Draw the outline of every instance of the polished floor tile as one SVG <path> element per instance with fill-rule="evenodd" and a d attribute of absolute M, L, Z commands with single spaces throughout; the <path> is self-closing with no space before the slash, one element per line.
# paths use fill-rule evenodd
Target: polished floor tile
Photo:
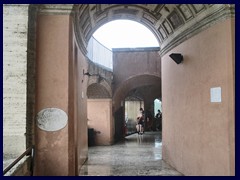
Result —
<path fill-rule="evenodd" d="M 124 141 L 118 143 L 111 146 L 97 146 L 89 147 L 89 152 L 88 159 L 81 169 L 80 176 L 182 176 L 182 174 L 177 171 L 162 160 L 162 151 L 161 132 L 146 132 L 142 135 L 134 134 L 126 137 Z"/>

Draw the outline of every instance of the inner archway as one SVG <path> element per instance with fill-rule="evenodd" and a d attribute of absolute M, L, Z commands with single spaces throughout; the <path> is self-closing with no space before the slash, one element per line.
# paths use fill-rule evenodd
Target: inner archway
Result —
<path fill-rule="evenodd" d="M 208 65 L 216 59 L 220 59 L 224 56 L 215 56 L 219 54 L 212 54 L 206 46 L 202 42 L 204 41 L 194 41 L 194 39 L 187 41 L 188 45 L 184 44 L 180 44 L 184 41 L 189 39 L 193 34 L 195 35 L 204 30 L 206 26 L 212 26 L 213 32 L 218 29 L 220 32 L 218 37 L 220 38 L 222 34 L 226 34 L 224 29 L 219 29 L 214 21 L 221 16 L 216 17 L 215 14 L 219 14 L 224 15 L 228 13 L 217 13 L 222 11 L 226 12 L 232 6 L 224 5 L 214 5 L 210 4 L 204 5 L 200 4 L 196 5 L 165 5 L 161 4 L 153 5 L 116 5 L 112 4 L 104 5 L 74 5 L 73 22 L 69 16 L 65 16 L 63 22 L 63 16 L 57 16 L 59 15 L 52 16 L 49 14 L 43 16 L 41 13 L 46 13 L 46 11 L 39 13 L 38 24 L 38 54 L 37 61 L 41 66 L 44 61 L 46 67 L 59 68 L 62 76 L 53 73 L 51 77 L 58 82 L 62 82 L 60 77 L 67 79 L 64 82 L 69 89 L 65 87 L 66 92 L 60 91 L 64 88 L 58 88 L 52 94 L 52 86 L 44 86 L 46 92 L 49 93 L 48 97 L 51 97 L 59 92 L 65 95 L 60 97 L 67 101 L 59 105 L 65 104 L 64 108 L 66 112 L 68 111 L 70 122 L 69 120 L 68 132 L 73 136 L 61 136 L 68 138 L 69 142 L 63 140 L 64 146 L 69 153 L 70 158 L 64 160 L 70 163 L 63 163 L 61 164 L 67 164 L 61 168 L 64 169 L 69 164 L 69 168 L 75 158 L 73 154 L 78 154 L 75 156 L 84 159 L 82 154 L 87 152 L 86 149 L 81 148 L 86 144 L 74 144 L 78 140 L 71 138 L 76 135 L 80 136 L 84 133 L 84 129 L 72 133 L 72 130 L 76 127 L 72 121 L 73 114 L 76 115 L 76 119 L 79 124 L 79 128 L 86 127 L 80 124 L 86 120 L 85 116 L 86 114 L 85 107 L 86 103 L 86 89 L 88 81 L 87 77 L 88 63 L 85 59 L 86 55 L 86 47 L 89 39 L 98 27 L 114 19 L 132 19 L 148 26 L 156 36 L 160 43 L 161 51 L 159 47 L 164 64 L 165 75 L 162 81 L 164 82 L 164 90 L 165 95 L 163 101 L 165 106 L 164 113 L 168 112 L 163 116 L 167 119 L 164 124 L 169 124 L 169 127 L 185 128 L 193 118 L 188 118 L 193 116 L 196 120 L 195 123 L 199 123 L 198 119 L 202 120 L 203 113 L 198 113 L 202 106 L 201 105 L 198 100 L 201 93 L 194 93 L 193 97 L 197 97 L 191 106 L 192 98 L 187 98 L 185 86 L 189 90 L 195 90 L 208 93 L 208 87 L 212 87 L 211 81 L 204 90 L 202 86 L 198 86 L 198 82 L 213 76 L 204 70 L 201 62 Z M 193 131 L 175 131 L 174 139 L 170 139 L 172 138 L 171 134 L 165 134 L 165 137 L 169 137 L 169 142 L 166 141 L 165 153 L 170 153 L 165 156 L 171 159 L 177 159 L 180 157 L 174 157 L 174 149 L 182 148 L 180 151 L 185 155 L 189 155 L 188 151 L 184 151 L 179 141 L 181 133 L 184 132 L 185 137 L 185 142 L 189 144 L 194 143 L 191 137 Z M 121 86 L 129 79 L 119 76 L 114 76 L 111 81 L 111 87 L 114 99 L 113 103 L 114 105 L 113 112 L 119 112 L 120 118 L 122 114 L 121 108 L 123 104 L 122 101 L 126 96 L 122 97 L 121 90 L 125 90 Z M 186 63 L 176 66 L 169 58 L 167 52 L 176 50 L 173 47 L 177 47 L 177 50 L 181 50 L 187 54 L 191 55 L 191 61 L 185 61 Z M 71 97 L 69 101 L 68 95 L 72 87 L 77 88 L 73 90 L 76 91 L 76 98 L 78 107 L 78 111 L 71 110 L 72 105 Z M 195 55 L 199 52 L 199 47 L 211 57 L 217 57 L 215 59 L 211 58 L 211 62 L 206 61 L 204 57 L 200 57 L 202 61 L 198 61 L 199 57 Z M 202 80 L 194 76 L 186 76 L 186 74 L 193 74 L 191 66 L 198 67 L 199 73 L 203 72 Z M 184 107 L 177 108 L 176 102 L 179 103 L 185 102 L 187 108 L 198 107 L 195 109 L 191 109 L 191 111 L 185 111 Z M 38 77 L 41 81 L 36 82 L 44 82 L 45 78 L 43 75 L 44 74 L 49 78 L 49 74 L 41 73 Z M 36 111 L 46 107 L 47 103 L 42 104 L 37 101 L 37 107 L 40 107 Z M 42 99 L 43 92 L 41 88 L 38 91 L 38 97 L 41 101 Z M 56 147 L 55 158 L 59 157 L 58 154 L 62 153 L 61 149 L 57 148 Z M 118 58 L 122 52 L 119 50 L 114 51 L 115 58 Z M 138 52 L 123 52 L 134 55 L 140 54 L 141 49 L 138 49 Z M 204 37 L 215 37 L 206 30 Z M 50 62 L 59 62 L 56 60 L 62 60 L 63 65 L 59 67 L 59 63 L 50 64 Z M 184 121 L 179 120 L 179 117 L 182 117 L 182 112 L 189 112 L 185 114 Z M 77 153 L 72 153 L 72 144 L 76 145 L 76 149 Z M 47 34 L 54 35 L 55 38 L 49 38 L 47 37 L 45 32 L 52 32 Z M 194 165 L 193 161 L 184 166 L 184 170 L 191 165 Z M 228 123 L 227 118 L 225 117 L 221 119 L 224 123 Z M 196 127 L 188 129 L 198 130 L 199 124 L 196 124 Z M 197 134 L 196 136 L 195 137 L 201 139 L 207 139 L 207 137 L 203 138 Z M 222 139 L 227 138 L 226 133 L 221 135 Z M 155 54 L 149 52 L 145 54 L 146 60 L 148 55 Z M 136 63 L 135 69 L 140 68 L 139 63 Z M 125 71 L 123 75 L 129 76 L 129 72 Z M 143 75 L 147 75 L 146 71 L 140 71 Z M 72 85 L 73 80 L 76 81 L 76 87 Z M 53 162 L 49 162 L 49 166 L 54 166 Z M 211 157 L 209 153 L 202 154 L 202 156 L 207 155 Z M 50 60 L 47 59 L 43 56 L 38 55 L 46 55 Z M 228 90 L 224 84 L 222 89 Z M 219 81 L 216 77 L 213 82 L 217 82 Z M 219 27 L 229 27 L 224 24 Z M 217 47 L 215 48 L 222 52 L 221 48 Z M 55 138 L 51 137 L 52 142 L 54 143 Z M 176 164 L 181 169 L 182 164 Z M 194 169 L 200 169 L 196 164 Z M 133 86 L 130 84 L 125 84 L 129 87 Z M 78 171 L 79 166 L 77 166 L 75 171 Z M 207 115 L 205 119 L 212 117 Z M 50 133 L 44 132 L 50 136 L 52 136 Z M 43 159 L 47 156 L 38 157 Z M 62 71 L 63 66 L 67 68 Z M 175 88 L 175 85 L 182 88 Z M 54 24 L 54 26 L 49 26 L 49 24 Z M 214 48 L 216 44 L 211 44 Z M 76 63 L 71 63 L 73 59 Z M 229 83 L 229 88 L 233 84 Z M 214 121 L 218 122 L 214 116 Z M 174 126 L 175 122 L 179 126 Z M 195 147 L 200 147 L 197 143 Z M 191 157 L 195 162 L 195 157 Z M 62 40 L 64 41 L 51 41 L 56 40 Z M 141 56 L 137 55 L 138 60 Z M 83 141 L 80 142 L 86 142 L 84 137 Z M 173 164 L 180 161 L 176 160 Z M 76 72 L 71 70 L 75 68 Z M 53 83 L 49 83 L 49 85 L 54 85 Z M 43 102 L 49 102 L 49 99 Z M 190 29 L 188 26 L 194 27 Z M 62 35 L 66 35 L 64 39 Z M 43 48 L 51 46 L 53 47 L 47 48 Z M 174 109 L 174 113 L 170 112 Z M 79 165 L 82 163 L 77 163 L 75 164 Z M 230 21 L 225 21 L 230 24 Z M 67 65 L 71 66 L 69 69 Z M 70 74 L 69 78 L 66 77 Z M 149 63 L 151 66 L 153 63 Z M 233 72 L 230 69 L 229 72 Z M 133 88 L 129 88 L 130 91 Z M 61 98 L 57 98 L 58 101 Z M 47 148 L 44 145 L 43 148 Z M 211 38 L 206 38 L 207 40 Z M 62 53 L 60 57 L 60 52 Z M 234 67 L 230 65 L 229 67 Z M 166 104 L 170 102 L 171 104 Z M 218 169 L 223 169 L 222 167 Z"/>
<path fill-rule="evenodd" d="M 115 50 L 132 49 L 137 49 L 136 54 L 141 48 L 141 51 L 156 51 L 157 59 L 155 54 L 153 57 L 147 55 L 145 59 L 143 59 L 141 63 L 143 67 L 147 65 L 151 60 L 153 58 L 155 62 L 151 63 L 155 65 L 154 69 L 150 69 L 154 67 L 143 68 L 142 71 L 140 67 L 139 72 L 134 72 L 133 76 L 134 75 L 142 75 L 148 72 L 150 76 L 154 74 L 160 76 L 161 72 L 160 59 L 158 54 L 159 48 L 156 48 L 156 46 L 159 46 L 158 41 L 155 36 L 150 29 L 146 27 L 140 23 L 132 20 L 128 20 L 125 17 L 124 20 L 116 20 L 116 19 L 102 25 L 99 29 L 103 27 L 111 27 L 106 25 L 113 24 L 113 25 L 120 22 L 122 27 L 124 23 L 129 23 L 133 26 L 129 27 L 128 25 L 125 29 L 123 28 L 121 32 L 118 31 L 117 33 L 123 33 L 123 31 L 131 30 L 135 25 L 135 30 L 136 32 L 140 26 L 145 31 L 140 31 L 142 33 L 137 35 L 138 38 L 145 37 L 142 40 L 141 44 L 139 44 L 139 41 L 132 45 L 128 43 L 131 40 L 128 38 L 124 41 L 128 41 L 125 45 L 116 45 L 117 43 L 108 46 L 108 48 L 104 47 L 104 41 L 102 44 L 101 40 L 96 40 L 93 38 L 91 38 L 88 44 L 88 54 L 91 54 L 91 57 L 97 57 L 92 61 L 94 62 L 103 66 L 106 64 L 113 64 L 113 81 L 112 88 L 114 97 L 119 89 L 119 82 L 115 82 L 119 75 L 121 76 L 121 74 L 115 74 L 122 70 L 123 66 L 129 66 L 126 64 L 120 67 L 120 71 L 115 62 L 105 62 L 113 60 L 108 58 L 103 54 L 106 54 L 106 49 L 109 52 L 113 53 L 113 59 L 114 59 Z M 123 137 L 130 132 L 126 132 L 124 127 L 126 122 L 115 120 L 118 119 L 122 119 L 123 116 L 125 120 L 129 117 L 126 117 L 126 109 L 121 108 L 127 105 L 129 101 L 125 101 L 125 99 L 131 98 L 131 92 L 127 92 L 126 97 L 124 97 L 120 101 L 113 99 L 113 113 L 116 114 L 114 119 L 115 123 L 115 142 L 122 136 Z M 161 81 L 160 77 L 155 83 L 151 82 L 151 79 L 146 78 L 146 84 L 142 83 L 143 88 L 139 87 L 136 90 L 144 89 L 144 91 L 148 90 L 149 93 L 154 85 L 155 86 L 160 87 Z M 145 92 L 144 95 L 144 99 L 142 99 L 143 107 L 145 102 L 147 108 L 147 112 L 151 112 L 153 119 L 154 117 L 154 111 L 153 106 L 154 108 L 152 97 L 148 98 Z M 146 47 L 144 43 L 145 39 L 151 35 L 151 40 L 150 44 L 146 45 Z M 131 62 L 134 58 L 132 55 L 128 56 L 129 62 Z M 160 97 L 160 93 L 161 89 L 158 87 L 158 94 L 155 98 Z M 131 128 L 131 132 L 134 132 L 135 128 Z M 115 36 L 119 36 L 122 34 L 115 34 Z M 136 118 L 134 118 L 134 123 L 136 123 Z M 111 39 L 113 42 L 118 40 Z M 115 33 L 113 29 L 109 30 Z M 132 76 L 128 75 L 127 79 Z M 151 102 L 147 100 L 151 98 Z M 120 110 L 118 106 L 120 102 Z M 132 67 L 133 70 L 137 68 Z M 98 32 L 98 28 L 95 33 Z M 142 79 L 145 79 L 144 75 Z M 98 55 L 93 56 L 97 53 Z M 146 34 L 142 34 L 143 32 Z M 106 67 L 107 69 L 110 67 Z M 131 71 L 131 69 L 128 70 Z M 132 91 L 132 89 L 129 90 Z"/>

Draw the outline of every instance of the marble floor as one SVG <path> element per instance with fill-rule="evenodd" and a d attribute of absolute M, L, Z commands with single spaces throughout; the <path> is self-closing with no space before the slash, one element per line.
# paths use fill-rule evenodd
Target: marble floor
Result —
<path fill-rule="evenodd" d="M 118 143 L 111 146 L 97 146 L 89 147 L 89 152 L 88 159 L 81 169 L 79 176 L 182 176 L 182 174 L 177 171 L 162 160 L 162 151 L 161 132 L 146 132 L 142 135 L 134 134 L 126 137 L 124 141 Z"/>

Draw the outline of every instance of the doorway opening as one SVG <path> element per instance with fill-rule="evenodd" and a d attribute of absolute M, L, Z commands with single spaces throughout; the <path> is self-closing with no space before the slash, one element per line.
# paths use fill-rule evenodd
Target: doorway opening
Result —
<path fill-rule="evenodd" d="M 144 101 L 141 99 L 134 97 L 130 97 L 132 96 L 125 98 L 125 134 L 126 136 L 131 134 L 136 133 L 136 127 L 137 117 L 139 117 L 139 110 L 141 107 L 144 108 Z"/>
<path fill-rule="evenodd" d="M 159 52 L 159 45 L 154 35 L 152 33 L 156 43 L 148 46 L 142 45 L 138 42 L 134 45 L 115 46 L 109 47 L 95 37 L 89 41 L 88 45 L 90 57 L 88 58 L 95 64 L 88 67 L 88 71 L 92 76 L 89 77 L 88 82 L 87 95 L 88 93 L 88 102 L 87 110 L 89 126 L 95 130 L 96 141 L 95 139 L 96 146 L 107 145 L 107 144 L 115 145 L 126 140 L 136 140 L 136 143 L 141 143 L 144 149 L 146 147 L 144 137 L 150 137 L 151 141 L 155 142 L 154 138 L 158 137 L 156 141 L 158 144 L 161 143 L 161 134 L 148 125 L 155 121 L 154 100 L 159 97 L 161 97 L 161 64 Z M 100 83 L 95 81 L 94 86 L 89 83 L 93 83 L 93 74 L 98 74 L 104 79 L 109 72 L 112 72 L 112 77 L 110 84 L 112 94 L 107 97 L 101 97 L 101 92 L 99 87 Z M 136 129 L 137 119 L 140 113 L 140 108 L 144 109 L 147 115 L 151 114 L 150 122 L 146 120 L 146 131 L 141 137 L 137 137 L 138 134 Z M 158 159 L 161 158 L 161 152 L 160 147 L 157 147 L 158 155 Z M 137 38 L 144 37 L 143 44 L 146 42 L 146 37 L 143 33 Z M 98 95 L 96 96 L 90 95 L 90 90 Z M 124 41 L 131 43 L 130 37 Z M 111 42 L 119 41 L 112 38 Z M 123 34 L 118 32 L 117 37 Z M 132 22 L 142 25 L 134 21 L 126 20 Z M 139 63 L 139 68 L 135 66 Z M 97 111 L 92 111 L 94 107 Z M 101 144 L 102 142 L 106 142 L 106 144 Z M 121 25 L 122 28 L 127 26 Z M 134 36 L 133 32 L 130 36 Z M 91 57 L 96 57 L 93 59 L 89 58 Z M 98 130 L 100 129 L 104 129 L 104 131 Z M 115 32 L 113 29 L 111 33 Z M 110 52 L 113 54 L 109 56 Z M 111 32 L 107 35 L 110 36 Z"/>
<path fill-rule="evenodd" d="M 145 48 L 154 48 L 159 47 L 158 41 L 153 33 L 147 27 L 142 24 L 132 20 L 114 20 L 104 24 L 97 29 L 93 34 L 88 43 L 88 52 L 87 56 L 95 65 L 100 67 L 105 70 L 112 72 L 113 79 L 114 82 L 116 78 L 115 70 L 116 71 L 118 70 L 113 68 L 113 59 L 114 49 L 136 49 L 141 48 L 143 52 Z M 123 136 L 135 133 L 136 131 L 136 119 L 138 115 L 140 106 L 144 108 L 145 103 L 145 99 L 151 99 L 151 103 L 148 102 L 146 107 L 149 112 L 150 104 L 151 104 L 151 109 L 152 121 L 154 121 L 153 97 L 147 97 L 153 94 L 149 91 L 153 91 L 156 95 L 156 91 L 161 91 L 159 86 L 161 80 L 159 77 L 157 81 L 149 83 L 150 79 L 144 83 L 139 85 L 140 78 L 129 83 L 134 87 L 128 89 L 122 94 L 126 94 L 120 99 L 121 105 L 121 109 L 114 110 L 113 125 L 114 126 L 112 131 L 115 131 L 114 139 L 121 139 Z M 90 74 L 100 74 L 103 72 L 97 71 L 95 67 L 90 69 Z M 111 86 L 114 96 L 114 89 L 116 85 L 113 81 L 112 84 L 108 84 Z M 136 97 L 131 95 L 132 91 L 141 93 Z M 137 76 L 141 77 L 143 73 L 145 75 L 144 70 L 140 70 Z M 128 55 L 129 61 L 134 59 L 134 57 Z M 150 63 L 148 59 L 143 59 L 143 61 Z M 159 65 L 158 69 L 159 73 L 161 69 Z M 112 95 L 112 100 L 115 101 Z M 158 62 L 160 65 L 160 58 Z M 155 96 L 154 97 L 159 97 L 159 95 Z M 128 66 L 127 64 L 122 66 Z M 91 76 L 90 79 L 91 82 Z"/>
<path fill-rule="evenodd" d="M 162 132 L 162 103 L 160 99 L 155 99 L 154 102 L 154 114 L 156 125 L 156 130 Z"/>

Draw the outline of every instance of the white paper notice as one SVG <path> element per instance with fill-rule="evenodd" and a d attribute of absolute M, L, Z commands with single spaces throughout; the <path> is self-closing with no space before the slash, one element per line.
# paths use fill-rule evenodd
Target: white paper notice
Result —
<path fill-rule="evenodd" d="M 221 87 L 215 87 L 213 88 L 210 89 L 211 102 L 221 102 Z"/>

